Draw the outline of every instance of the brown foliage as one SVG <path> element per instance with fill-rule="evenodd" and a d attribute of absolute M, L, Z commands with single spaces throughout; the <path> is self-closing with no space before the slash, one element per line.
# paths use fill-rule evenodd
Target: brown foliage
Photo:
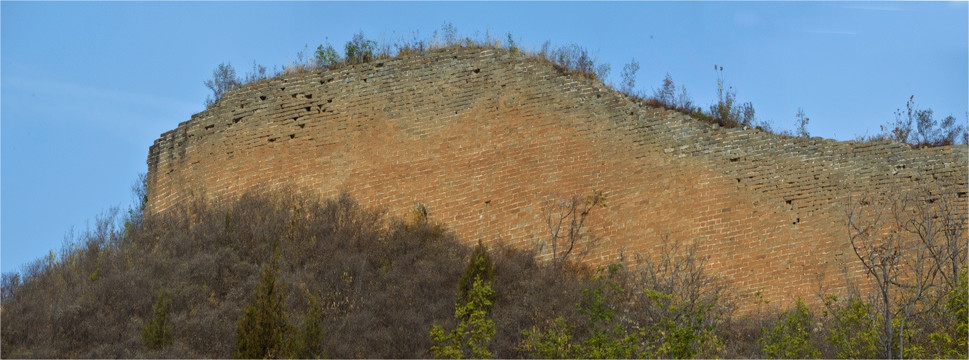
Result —
<path fill-rule="evenodd" d="M 319 299 L 325 334 L 321 348 L 326 356 L 382 358 L 428 357 L 431 344 L 427 332 L 433 324 L 453 321 L 455 290 L 471 250 L 440 225 L 389 218 L 382 211 L 362 208 L 347 195 L 324 201 L 305 200 L 280 192 L 264 195 L 247 195 L 234 202 L 223 204 L 194 203 L 163 215 L 146 214 L 140 227 L 128 226 L 124 231 L 113 213 L 98 221 L 96 228 L 84 234 L 57 255 L 40 260 L 27 267 L 22 274 L 3 276 L 2 357 L 230 357 L 233 351 L 237 322 L 246 306 L 252 302 L 261 274 L 261 266 L 271 258 L 273 242 L 280 246 L 279 279 L 285 292 L 283 308 L 292 324 L 301 324 L 312 299 Z M 493 345 L 496 356 L 516 357 L 521 329 L 571 311 L 584 277 L 576 270 L 566 275 L 534 261 L 534 255 L 498 246 L 494 255 L 497 269 L 495 322 L 500 330 Z M 158 350 L 148 350 L 141 338 L 142 330 L 151 317 L 158 292 L 170 293 L 171 342 Z"/>

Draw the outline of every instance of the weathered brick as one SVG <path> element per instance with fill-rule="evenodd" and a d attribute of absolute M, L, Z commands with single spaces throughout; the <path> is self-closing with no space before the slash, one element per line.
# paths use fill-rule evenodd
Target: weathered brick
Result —
<path fill-rule="evenodd" d="M 840 272 L 844 266 L 858 279 L 865 277 L 848 246 L 841 204 L 850 196 L 933 182 L 959 189 L 958 207 L 965 214 L 968 170 L 966 145 L 915 151 L 904 144 L 843 142 L 817 138 L 788 138 L 750 129 L 723 129 L 671 111 L 648 107 L 593 81 L 564 75 L 545 62 L 493 49 L 450 49 L 328 71 L 283 76 L 230 90 L 216 105 L 161 135 L 148 152 L 148 212 L 163 212 L 201 194 L 212 200 L 228 200 L 248 191 L 291 185 L 327 198 L 344 189 L 367 206 L 386 207 L 392 214 L 405 215 L 417 201 L 425 203 L 433 219 L 447 223 L 465 241 L 530 246 L 547 233 L 540 209 L 548 194 L 590 193 L 596 188 L 608 195 L 607 208 L 596 210 L 587 227 L 603 241 L 581 260 L 597 266 L 618 260 L 618 255 L 656 252 L 664 235 L 681 242 L 698 242 L 711 271 L 726 278 L 741 295 L 764 289 L 767 300 L 786 303 L 797 296 L 813 299 L 818 273 L 828 273 L 824 284 L 833 290 L 841 287 Z"/>

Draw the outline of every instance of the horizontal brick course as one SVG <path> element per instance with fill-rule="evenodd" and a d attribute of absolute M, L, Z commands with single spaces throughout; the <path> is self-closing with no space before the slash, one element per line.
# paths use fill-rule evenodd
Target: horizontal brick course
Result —
<path fill-rule="evenodd" d="M 606 192 L 608 207 L 596 211 L 587 227 L 601 240 L 582 260 L 597 266 L 618 260 L 620 254 L 651 254 L 659 248 L 664 233 L 676 241 L 697 242 L 712 271 L 725 277 L 741 295 L 763 289 L 767 299 L 785 303 L 798 296 L 813 299 L 818 273 L 839 274 L 844 265 L 857 273 L 858 265 L 848 247 L 842 203 L 849 196 L 931 181 L 958 189 L 960 211 L 966 212 L 967 146 L 914 150 L 903 144 L 879 142 L 865 143 L 781 137 L 752 129 L 723 129 L 676 112 L 645 106 L 594 81 L 567 75 L 542 61 L 496 49 L 449 49 L 327 71 L 282 76 L 231 90 L 214 106 L 159 137 L 148 153 L 148 212 L 163 212 L 200 194 L 211 200 L 230 199 L 247 191 L 291 185 L 326 198 L 344 189 L 364 204 L 387 208 L 392 214 L 405 215 L 417 201 L 426 205 L 432 218 L 445 223 L 469 243 L 504 243 L 530 248 L 547 233 L 540 210 L 548 194 Z M 825 285 L 836 290 L 844 282 L 828 275 Z"/>

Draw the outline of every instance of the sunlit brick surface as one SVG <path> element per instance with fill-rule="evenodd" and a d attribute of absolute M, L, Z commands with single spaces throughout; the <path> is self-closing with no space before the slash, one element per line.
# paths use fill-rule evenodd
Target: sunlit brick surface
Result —
<path fill-rule="evenodd" d="M 494 49 L 451 49 L 329 71 L 285 76 L 232 90 L 215 106 L 161 136 L 149 150 L 148 212 L 162 212 L 197 195 L 210 200 L 229 199 L 246 191 L 292 185 L 314 196 L 330 197 L 343 189 L 365 205 L 387 208 L 392 214 L 404 215 L 418 202 L 425 203 L 432 219 L 447 224 L 467 243 L 506 243 L 530 249 L 548 233 L 540 208 L 549 194 L 606 192 L 608 207 L 594 211 L 588 228 L 599 240 L 581 260 L 596 265 L 655 253 L 664 234 L 679 242 L 698 242 L 710 270 L 726 278 L 740 296 L 763 290 L 767 299 L 786 304 L 799 295 L 814 302 L 819 279 L 830 290 L 845 286 L 840 269 L 864 276 L 848 244 L 843 202 L 850 195 L 885 192 L 927 181 L 953 187 L 962 213 L 966 210 L 967 146 L 914 150 L 903 144 L 840 142 L 835 140 L 787 138 L 749 129 L 722 129 L 675 112 L 644 106 L 594 81 L 561 73 L 548 63 Z"/>

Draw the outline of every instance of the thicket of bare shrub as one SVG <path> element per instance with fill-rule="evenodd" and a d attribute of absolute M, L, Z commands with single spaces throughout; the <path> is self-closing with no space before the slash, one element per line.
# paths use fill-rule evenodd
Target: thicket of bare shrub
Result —
<path fill-rule="evenodd" d="M 19 274 L 3 274 L 0 357 L 227 357 L 253 346 L 238 344 L 258 317 L 259 304 L 270 304 L 276 329 L 270 352 L 276 357 L 429 357 L 434 343 L 428 333 L 435 324 L 445 329 L 456 329 L 455 298 L 462 298 L 462 277 L 472 252 L 422 208 L 410 219 L 393 219 L 379 210 L 363 208 L 345 194 L 325 201 L 303 199 L 284 191 L 260 195 L 250 194 L 230 203 L 208 204 L 200 200 L 159 216 L 133 210 L 123 217 L 115 209 L 98 218 L 94 227 L 51 254 L 26 266 Z M 924 189 L 892 198 L 862 200 L 847 205 L 849 241 L 876 283 L 871 297 L 858 292 L 838 297 L 819 291 L 828 306 L 815 310 L 800 304 L 786 309 L 769 306 L 751 314 L 734 315 L 736 297 L 716 275 L 708 273 L 694 241 L 665 236 L 659 253 L 626 256 L 607 268 L 588 270 L 560 257 L 548 262 L 536 261 L 537 254 L 496 245 L 487 251 L 494 264 L 487 277 L 494 298 L 486 313 L 496 332 L 483 342 L 496 357 L 837 357 L 964 357 L 966 346 L 966 218 L 942 191 Z M 273 282 L 271 298 L 264 295 L 269 281 Z M 582 208 L 588 217 L 595 205 Z"/>
<path fill-rule="evenodd" d="M 22 273 L 3 275 L 2 357 L 232 357 L 238 320 L 254 297 L 264 264 L 271 260 L 274 245 L 279 249 L 279 274 L 284 310 L 293 329 L 306 322 L 311 304 L 319 304 L 325 336 L 316 356 L 385 358 L 428 357 L 431 342 L 426 333 L 434 323 L 452 322 L 455 294 L 470 251 L 441 225 L 390 218 L 378 210 L 362 208 L 346 194 L 324 202 L 301 199 L 279 192 L 263 196 L 247 195 L 232 203 L 209 205 L 199 202 L 159 217 L 147 214 L 137 227 L 113 211 L 99 218 L 95 227 L 66 245 L 61 252 L 29 264 Z M 497 267 L 494 319 L 499 330 L 492 348 L 497 357 L 517 357 L 520 330 L 558 314 L 573 319 L 579 314 L 571 309 L 586 278 L 578 268 L 553 269 L 537 262 L 530 253 L 499 247 L 492 250 Z M 142 340 L 143 330 L 155 315 L 159 293 L 167 294 L 171 340 L 151 351 Z"/>

